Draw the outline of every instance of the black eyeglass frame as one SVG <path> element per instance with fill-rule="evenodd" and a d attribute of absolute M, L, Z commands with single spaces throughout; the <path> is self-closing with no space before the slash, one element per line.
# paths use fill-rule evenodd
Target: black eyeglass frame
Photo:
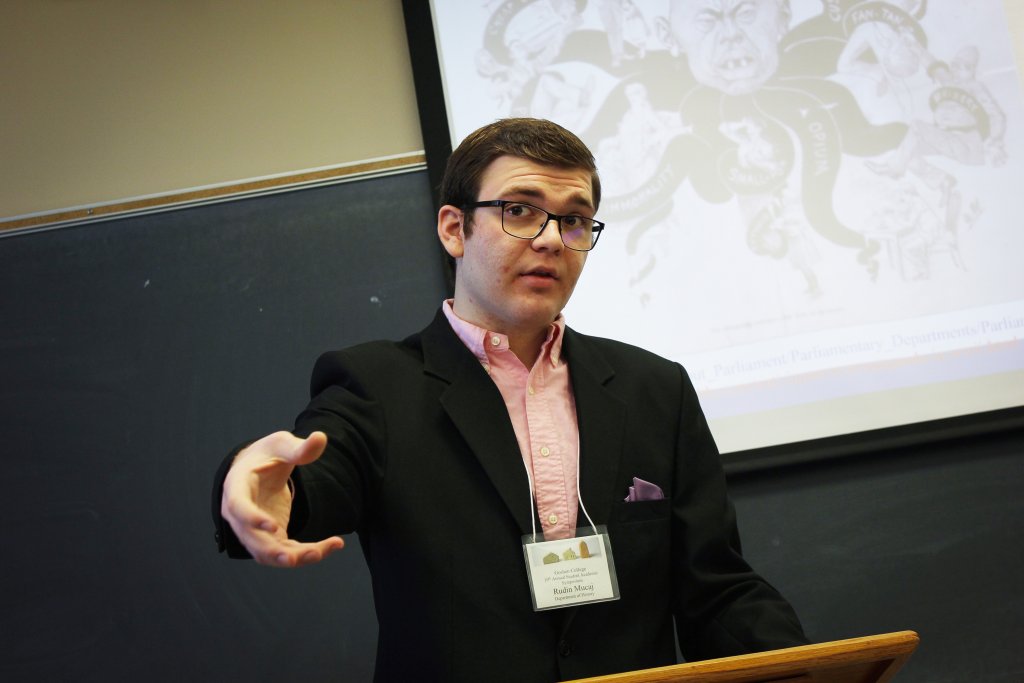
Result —
<path fill-rule="evenodd" d="M 549 212 L 544 209 L 524 201 L 499 199 L 473 202 L 461 207 L 463 211 L 476 208 L 500 207 L 503 209 L 510 204 L 527 206 L 546 215 L 546 219 L 541 224 L 535 234 L 531 236 L 516 235 L 508 232 L 504 225 L 504 215 L 502 211 L 502 228 L 505 233 L 514 238 L 531 240 L 536 238 L 544 231 L 551 220 L 555 220 L 559 231 L 559 236 L 564 246 L 572 251 L 587 252 L 595 248 L 601 233 L 606 224 L 594 219 L 572 214 L 560 215 Z M 593 236 L 591 245 L 589 249 L 580 249 L 566 244 L 564 239 L 562 222 L 562 218 L 572 218 L 588 220 L 592 223 L 591 232 Z"/>

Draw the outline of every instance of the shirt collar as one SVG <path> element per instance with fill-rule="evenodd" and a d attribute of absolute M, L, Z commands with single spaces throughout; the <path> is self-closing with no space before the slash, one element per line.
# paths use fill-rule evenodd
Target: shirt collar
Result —
<path fill-rule="evenodd" d="M 441 307 L 453 330 L 466 347 L 485 365 L 489 363 L 487 353 L 491 350 L 508 350 L 508 335 L 489 331 L 458 317 L 453 308 L 453 299 L 446 299 Z M 546 361 L 553 367 L 557 366 L 560 360 L 562 343 L 564 337 L 565 319 L 561 313 L 550 325 L 537 362 Z M 485 341 L 496 337 L 500 340 L 498 345 L 488 345 Z"/>

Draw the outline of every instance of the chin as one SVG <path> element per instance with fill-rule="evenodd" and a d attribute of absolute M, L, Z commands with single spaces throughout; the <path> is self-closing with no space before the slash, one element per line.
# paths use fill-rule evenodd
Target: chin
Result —
<path fill-rule="evenodd" d="M 528 304 L 523 306 L 520 312 L 522 321 L 531 326 L 540 326 L 549 324 L 554 321 L 561 312 L 563 306 L 559 306 L 553 303 L 549 304 Z"/>

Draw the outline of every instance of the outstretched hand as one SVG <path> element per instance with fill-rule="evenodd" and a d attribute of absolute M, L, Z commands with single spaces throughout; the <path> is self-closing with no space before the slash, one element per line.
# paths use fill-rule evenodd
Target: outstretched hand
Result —
<path fill-rule="evenodd" d="M 287 531 L 293 495 L 288 482 L 295 467 L 313 462 L 321 456 L 328 440 L 322 432 L 315 432 L 304 440 L 284 431 L 271 434 L 249 445 L 237 455 L 224 481 L 220 513 L 231 527 L 239 540 L 259 564 L 280 567 L 292 567 L 315 563 L 345 546 L 341 537 L 332 537 L 313 543 L 304 543 L 288 538 Z"/>

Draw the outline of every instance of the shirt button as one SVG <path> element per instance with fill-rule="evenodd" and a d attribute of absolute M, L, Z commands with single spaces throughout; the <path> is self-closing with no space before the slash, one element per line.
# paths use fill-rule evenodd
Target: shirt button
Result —
<path fill-rule="evenodd" d="M 548 523 L 552 525 L 553 525 L 557 524 L 558 520 L 558 516 L 554 514 L 550 514 L 547 519 Z"/>
<path fill-rule="evenodd" d="M 528 394 L 532 396 L 533 395 L 535 394 L 535 391 L 532 385 L 528 387 Z"/>
<path fill-rule="evenodd" d="M 545 457 L 549 456 L 551 452 L 549 448 L 545 446 L 540 448 L 540 454 L 544 457 Z"/>
<path fill-rule="evenodd" d="M 558 645 L 558 651 L 561 657 L 568 657 L 572 652 L 572 648 L 570 643 L 565 640 L 561 640 Z"/>
<path fill-rule="evenodd" d="M 501 344 L 501 340 L 499 336 L 496 335 L 491 337 L 491 345 L 496 347 L 500 345 Z"/>

